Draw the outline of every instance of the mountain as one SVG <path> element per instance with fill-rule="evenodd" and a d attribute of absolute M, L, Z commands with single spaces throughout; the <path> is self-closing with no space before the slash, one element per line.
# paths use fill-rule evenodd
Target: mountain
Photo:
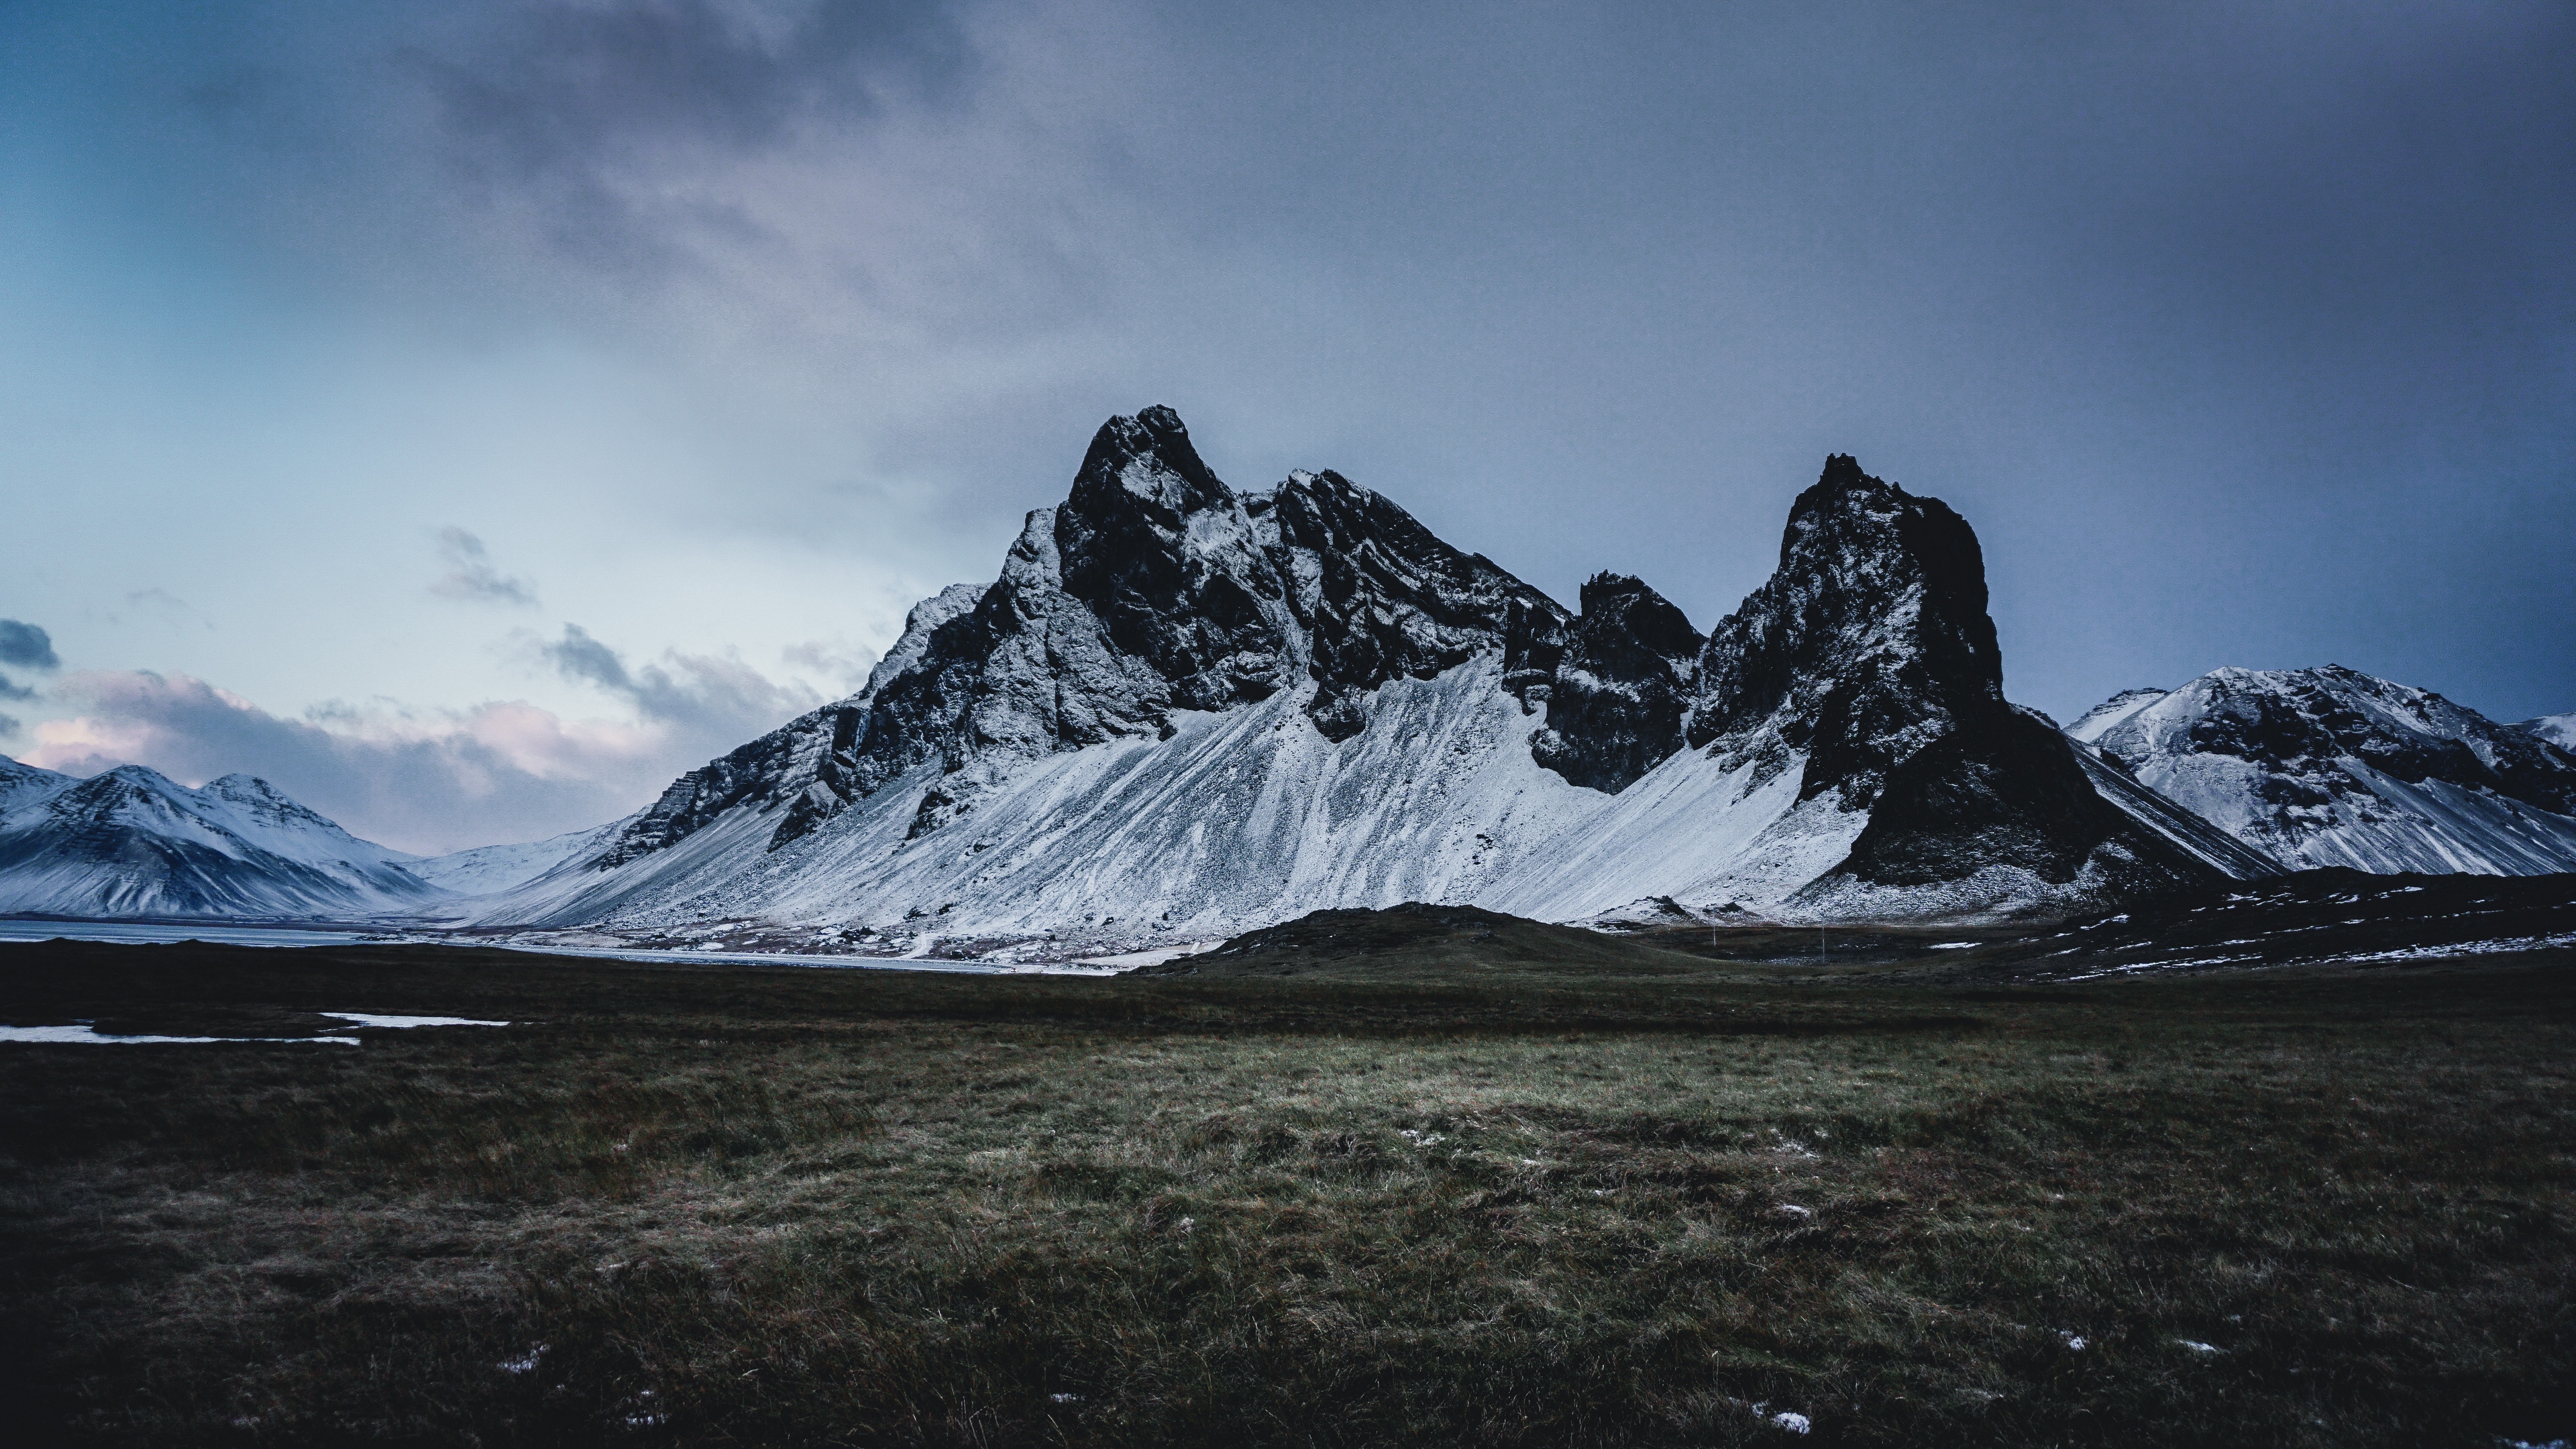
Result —
<path fill-rule="evenodd" d="M 2295 868 L 2338 866 L 2373 872 L 2533 874 L 2576 870 L 2576 757 L 2530 726 L 2503 726 L 2436 694 L 2333 665 L 2289 672 L 2222 668 L 2174 690 L 2128 690 L 2084 715 L 2067 732 L 2111 763 L 2282 864 Z"/>
<path fill-rule="evenodd" d="M 411 870 L 412 857 L 349 835 L 334 823 L 249 775 L 227 775 L 192 791 L 145 767 L 127 765 L 84 780 L 0 761 L 0 912 L 96 916 L 263 917 L 346 918 L 419 906 L 446 894 Z"/>
<path fill-rule="evenodd" d="M 78 778 L 31 766 L 0 755 L 0 819 L 5 819 L 12 811 L 48 798 L 78 783 Z"/>
<path fill-rule="evenodd" d="M 433 857 L 406 859 L 403 866 L 412 874 L 442 890 L 465 896 L 492 894 L 518 886 L 574 858 L 594 855 L 624 822 L 615 822 L 538 841 L 475 847 Z"/>
<path fill-rule="evenodd" d="M 2510 728 L 2531 735 L 2565 750 L 2576 752 L 2576 712 L 2540 717 L 2512 724 Z"/>
<path fill-rule="evenodd" d="M 990 587 L 955 586 L 919 606 L 864 689 L 686 774 L 606 842 L 475 908 L 487 923 L 652 928 L 724 916 L 962 936 L 1137 940 L 1265 925 L 1314 911 L 1431 900 L 1576 921 L 1652 896 L 1805 915 L 1995 911 L 2068 906 L 2273 868 L 2132 781 L 2105 794 L 2088 759 L 2050 725 L 2006 704 L 1976 536 L 1956 513 L 1834 459 L 1792 506 L 1775 577 L 1705 636 L 1639 579 L 1597 575 L 1574 615 L 1486 559 L 1450 548 L 1388 499 L 1328 470 L 1239 493 L 1208 470 L 1176 414 L 1156 407 L 1100 428 L 1062 505 L 1033 511 Z"/>

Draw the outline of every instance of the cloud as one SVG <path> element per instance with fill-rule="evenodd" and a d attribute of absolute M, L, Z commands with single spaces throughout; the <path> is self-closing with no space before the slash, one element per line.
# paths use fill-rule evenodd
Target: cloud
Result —
<path fill-rule="evenodd" d="M 438 552 L 448 571 L 430 585 L 430 592 L 442 598 L 533 607 L 537 602 L 533 584 L 524 578 L 504 576 L 490 563 L 484 543 L 473 533 L 451 525 L 440 530 Z"/>
<path fill-rule="evenodd" d="M 12 619 L 0 619 L 0 663 L 41 670 L 59 669 L 60 661 L 53 649 L 49 634 L 40 627 Z"/>
<path fill-rule="evenodd" d="M 38 722 L 26 762 L 82 776 L 127 763 L 145 764 L 191 784 L 238 770 L 258 775 L 363 837 L 424 854 L 488 843 L 542 838 L 623 816 L 651 799 L 678 774 L 783 721 L 806 694 L 771 684 L 736 663 L 675 655 L 635 671 L 585 634 L 570 632 L 596 652 L 578 652 L 583 667 L 614 670 L 641 720 L 569 719 L 522 701 L 491 701 L 460 710 L 415 711 L 393 706 L 322 706 L 301 719 L 281 717 L 220 686 L 190 676 L 139 671 L 78 672 L 65 676 L 54 691 L 81 710 L 74 717 Z"/>
<path fill-rule="evenodd" d="M 824 702 L 812 689 L 801 684 L 773 682 L 736 657 L 681 654 L 667 649 L 659 661 L 630 668 L 620 654 L 576 624 L 567 623 L 559 640 L 539 644 L 539 653 L 567 679 L 587 683 L 627 703 L 645 721 L 712 738 L 729 738 L 736 743 Z"/>
<path fill-rule="evenodd" d="M 437 50 L 414 44 L 406 58 L 435 101 L 447 163 L 493 197 L 537 198 L 546 242 L 593 265 L 666 272 L 685 265 L 686 251 L 661 233 L 675 218 L 751 235 L 761 228 L 736 207 L 651 184 L 676 155 L 721 162 L 781 147 L 805 132 L 839 130 L 879 112 L 883 92 L 935 89 L 960 70 L 965 41 L 945 6 L 908 0 L 828 0 L 799 6 L 687 0 L 611 6 L 553 0 L 503 11 Z"/>
<path fill-rule="evenodd" d="M 0 619 L 0 663 L 46 671 L 58 669 L 61 662 L 52 647 L 49 634 L 40 627 L 12 619 Z M 23 701 L 35 699 L 37 691 L 0 673 L 0 700 Z M 15 716 L 0 713 L 0 735 L 14 734 L 22 723 Z"/>

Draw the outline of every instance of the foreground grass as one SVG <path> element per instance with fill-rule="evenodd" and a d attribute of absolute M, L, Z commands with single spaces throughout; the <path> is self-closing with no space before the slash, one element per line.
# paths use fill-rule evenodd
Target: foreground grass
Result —
<path fill-rule="evenodd" d="M 364 1046 L 0 1047 L 0 1225 L 13 1409 L 55 1438 L 111 1443 L 738 1444 L 2483 1444 L 2576 1431 L 2576 1101 L 2568 1091 L 2576 1014 L 2565 967 L 1993 991 L 1845 989 L 1545 975 L 1456 992 L 1338 982 L 1044 981 L 555 964 L 523 957 L 42 947 L 0 956 L 0 1004 L 14 1020 L 65 1019 L 90 995 L 170 1020 L 337 1009 L 500 1015 L 535 1025 L 372 1036 Z"/>

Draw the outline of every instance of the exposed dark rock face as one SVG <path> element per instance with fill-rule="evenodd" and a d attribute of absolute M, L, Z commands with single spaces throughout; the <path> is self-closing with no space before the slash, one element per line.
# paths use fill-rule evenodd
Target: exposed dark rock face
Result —
<path fill-rule="evenodd" d="M 1276 569 L 1260 548 L 1249 511 L 1197 456 L 1178 415 L 1158 406 L 1131 418 L 1113 418 L 1097 432 L 1066 503 L 1053 511 L 1053 530 L 1061 591 L 1088 608 L 1110 650 L 1145 667 L 1153 681 L 1137 674 L 1138 721 L 1167 708 L 1215 710 L 1268 697 L 1289 682 L 1295 631 Z"/>
<path fill-rule="evenodd" d="M 1580 614 L 1550 686 L 1546 726 L 1532 737 L 1533 757 L 1572 783 L 1615 794 L 1683 746 L 1683 725 L 1704 641 L 1679 609 L 1636 578 L 1603 572 L 1582 586 Z"/>
<path fill-rule="evenodd" d="M 1363 697 L 1394 678 L 1430 678 L 1490 649 L 1528 679 L 1553 678 L 1568 619 L 1561 607 L 1483 558 L 1451 549 L 1396 505 L 1334 473 L 1296 474 L 1268 494 L 1236 494 L 1204 464 L 1177 414 L 1159 406 L 1101 427 L 1062 506 L 1032 512 L 991 587 L 956 587 L 920 607 L 861 695 L 808 715 L 684 777 L 592 863 L 603 870 L 671 846 L 733 809 L 787 803 L 770 845 L 786 844 L 915 768 L 937 761 L 944 777 L 923 794 L 911 831 L 918 837 L 971 810 L 980 787 L 1011 762 L 1122 738 L 1168 734 L 1174 710 L 1227 710 L 1313 680 L 1309 715 L 1327 739 L 1345 740 L 1364 726 Z"/>
<path fill-rule="evenodd" d="M 2205 884 L 2218 873 L 2114 806 L 2098 792 L 2074 754 L 2075 746 L 2042 717 L 2006 706 L 1971 708 L 1949 733 L 1894 766 L 1885 776 L 1869 821 L 1836 874 L 1885 886 L 1920 886 L 1964 879 L 1989 866 L 2020 868 L 2055 886 L 2073 882 L 2090 862 L 2103 877 L 2108 893 L 2124 897 L 2159 894 Z"/>
<path fill-rule="evenodd" d="M 1524 662 L 1538 637 L 1561 635 L 1566 617 L 1560 606 L 1481 556 L 1454 550 L 1386 498 L 1328 471 L 1315 475 L 1296 473 L 1277 489 L 1262 517 L 1274 533 L 1269 555 L 1307 642 L 1309 672 L 1320 687 L 1309 712 L 1328 739 L 1345 740 L 1362 726 L 1355 698 L 1397 678 L 1429 679 L 1519 634 Z"/>
<path fill-rule="evenodd" d="M 1717 625 L 1699 662 L 1697 699 L 1685 731 L 1689 744 L 1757 760 L 1803 749 L 1808 755 L 1801 799 L 1838 789 L 1846 807 L 1873 802 L 1889 768 L 1951 731 L 1960 716 L 2002 706 L 2000 654 L 1987 605 L 1981 550 L 1969 525 L 1944 504 L 1864 474 L 1850 456 L 1834 455 L 1819 481 L 1795 500 L 1784 536 L 1779 569 L 1738 611 Z"/>

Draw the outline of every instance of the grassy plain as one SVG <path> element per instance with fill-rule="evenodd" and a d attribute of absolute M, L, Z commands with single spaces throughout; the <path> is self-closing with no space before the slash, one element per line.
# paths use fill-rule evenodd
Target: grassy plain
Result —
<path fill-rule="evenodd" d="M 301 1029 L 322 1009 L 511 1018 L 514 1027 L 367 1033 L 363 1045 L 0 1046 L 0 1317 L 11 1417 L 51 1442 L 114 1444 L 2336 1445 L 2472 1445 L 2576 1435 L 2576 952 L 2394 969 L 2009 987 L 1793 980 L 1649 949 L 1551 967 L 1542 948 L 1466 982 L 1408 963 L 1398 940 L 1366 964 L 1280 977 L 1081 980 L 624 965 L 432 948 L 285 951 L 56 945 L 0 948 L 0 1019 L 164 1030 Z"/>

